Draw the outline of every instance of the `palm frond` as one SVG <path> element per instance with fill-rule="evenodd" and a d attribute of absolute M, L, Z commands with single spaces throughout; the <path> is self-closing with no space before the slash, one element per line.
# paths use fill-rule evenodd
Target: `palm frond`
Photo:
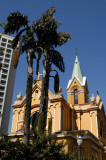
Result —
<path fill-rule="evenodd" d="M 36 43 L 37 43 L 35 39 L 33 31 L 29 28 L 26 33 L 27 34 L 23 36 L 24 42 L 24 43 L 22 47 L 22 52 L 27 51 L 27 49 L 29 49 L 33 48 L 34 51 L 36 51 Z"/>
<path fill-rule="evenodd" d="M 53 14 L 56 10 L 55 7 L 52 7 L 46 11 L 42 16 L 41 18 L 48 16 L 48 15 L 53 16 Z"/>
<path fill-rule="evenodd" d="M 25 30 L 26 29 L 22 29 L 16 36 L 13 40 L 12 43 L 12 48 L 15 49 L 19 41 L 21 35 Z"/>
<path fill-rule="evenodd" d="M 51 8 L 46 12 L 42 15 L 40 19 L 36 21 L 35 22 L 32 27 L 33 30 L 36 34 L 40 44 L 44 47 L 42 48 L 46 48 L 46 46 L 50 46 L 50 47 L 54 45 L 56 48 L 57 44 L 58 37 L 57 32 L 57 28 L 60 26 L 61 22 L 59 21 L 55 21 L 55 19 L 53 15 L 54 11 L 55 13 L 55 8 L 51 7 L 53 8 Z"/>
<path fill-rule="evenodd" d="M 6 33 L 13 34 L 14 32 L 18 32 L 21 27 L 24 27 L 28 25 L 28 20 L 27 16 L 25 16 L 19 12 L 14 12 L 10 14 L 7 18 L 7 24 L 4 29 L 5 33 L 8 34 Z"/>
<path fill-rule="evenodd" d="M 5 22 L 3 22 L 1 23 L 0 24 L 1 27 L 5 26 Z"/>
<path fill-rule="evenodd" d="M 60 69 L 63 73 L 65 70 L 65 66 L 62 55 L 57 51 L 55 50 L 50 50 L 49 54 L 50 52 L 50 60 L 58 69 L 59 67 L 59 71 Z"/>
<path fill-rule="evenodd" d="M 61 32 L 59 33 L 58 34 L 58 39 L 57 44 L 60 46 L 65 43 L 70 39 L 71 39 L 71 37 L 69 33 L 67 32 Z"/>

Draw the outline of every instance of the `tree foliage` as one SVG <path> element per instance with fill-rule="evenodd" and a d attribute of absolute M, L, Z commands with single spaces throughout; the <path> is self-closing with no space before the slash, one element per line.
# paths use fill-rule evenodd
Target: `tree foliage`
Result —
<path fill-rule="evenodd" d="M 14 12 L 10 14 L 7 18 L 8 23 L 5 27 L 5 33 L 8 34 L 6 33 L 13 34 L 14 32 L 18 33 L 18 31 L 19 31 L 21 27 L 27 27 L 28 25 L 28 18 L 29 17 L 25 16 L 19 12 Z"/>
<path fill-rule="evenodd" d="M 0 140 L 0 160 L 58 160 L 78 160 L 77 154 L 78 155 L 77 151 L 72 152 L 74 153 L 69 152 L 65 152 L 65 147 L 67 144 L 62 141 L 57 143 L 56 137 L 57 136 L 52 134 L 46 135 L 47 134 L 43 134 L 38 137 L 38 138 L 33 141 L 32 142 L 31 144 L 27 145 L 22 142 L 21 142 L 18 140 L 14 142 L 4 138 Z M 91 159 L 90 154 L 88 157 L 88 155 L 83 157 L 79 160 L 89 160 Z"/>
<path fill-rule="evenodd" d="M 14 48 L 14 53 L 13 64 L 14 68 L 17 68 L 19 60 L 20 54 L 24 52 L 26 52 L 27 58 L 27 63 L 28 65 L 27 70 L 28 76 L 27 74 L 27 79 L 26 96 L 26 104 L 25 111 L 24 128 L 24 143 L 29 143 L 30 127 L 30 119 L 31 107 L 32 91 L 33 73 L 33 62 L 34 58 L 36 58 L 35 54 L 36 50 L 36 42 L 35 35 L 33 31 L 29 25 L 28 22 L 28 18 L 29 17 L 25 16 L 19 12 L 12 12 L 7 18 L 7 23 L 5 27 L 5 33 L 12 34 L 16 34 L 15 38 L 13 39 L 12 46 L 13 50 Z"/>
<path fill-rule="evenodd" d="M 17 67 L 19 58 L 20 54 L 20 53 L 24 53 L 24 51 L 27 52 L 29 48 L 30 49 L 34 49 L 32 50 L 36 51 L 36 42 L 35 38 L 34 33 L 31 28 L 32 27 L 28 25 L 28 18 L 29 17 L 25 16 L 19 12 L 14 12 L 10 14 L 9 15 L 7 18 L 7 24 L 5 26 L 4 30 L 6 34 L 12 34 L 16 33 L 15 39 L 14 37 L 12 44 L 12 48 L 14 49 L 14 56 L 13 65 L 16 69 Z M 34 53 L 34 55 L 33 59 L 34 58 L 36 57 Z M 21 44 L 20 42 L 21 40 Z"/>
<path fill-rule="evenodd" d="M 44 124 L 46 128 L 46 124 L 48 105 L 48 98 L 49 80 L 50 73 L 52 70 L 52 64 L 54 64 L 59 70 L 63 72 L 65 71 L 65 67 L 62 55 L 55 49 L 58 46 L 60 46 L 67 42 L 71 37 L 69 33 L 67 32 L 58 32 L 58 29 L 61 24 L 61 22 L 60 21 L 56 21 L 54 16 L 55 10 L 55 9 L 56 8 L 52 7 L 43 14 L 39 20 L 35 21 L 32 27 L 32 29 L 36 34 L 37 40 L 37 44 L 36 42 L 37 47 L 41 49 L 41 54 L 45 55 L 44 56 L 43 63 L 43 72 L 42 87 L 41 94 L 40 109 L 40 113 L 45 113 L 44 119 L 45 123 Z M 59 87 L 59 77 L 57 73 L 54 80 L 55 82 L 54 89 L 56 93 L 58 93 Z M 37 71 L 38 73 L 38 70 Z"/>
<path fill-rule="evenodd" d="M 51 8 L 44 13 L 39 20 L 35 21 L 33 26 L 32 27 L 32 28 L 36 34 L 37 38 L 37 47 L 38 47 L 42 48 L 42 52 L 45 52 L 45 50 L 48 50 L 49 57 L 49 61 L 55 65 L 63 72 L 65 71 L 65 66 L 63 61 L 63 57 L 61 55 L 58 51 L 54 50 L 55 47 L 60 46 L 65 43 L 70 39 L 71 39 L 71 37 L 69 33 L 67 32 L 59 32 L 58 34 L 57 30 L 58 28 L 61 24 L 61 22 L 60 21 L 56 21 L 53 14 L 54 14 L 55 10 L 55 8 L 53 7 Z"/>

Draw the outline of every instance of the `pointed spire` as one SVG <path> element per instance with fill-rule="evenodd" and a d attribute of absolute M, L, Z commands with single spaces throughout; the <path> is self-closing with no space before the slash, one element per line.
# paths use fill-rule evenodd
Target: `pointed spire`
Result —
<path fill-rule="evenodd" d="M 78 61 L 78 56 L 76 54 L 76 58 L 75 61 L 72 75 L 72 80 L 74 77 L 78 78 L 78 81 L 79 79 L 81 83 L 83 81 L 83 77 L 80 66 L 79 59 Z"/>
<path fill-rule="evenodd" d="M 68 89 L 72 82 L 74 77 L 76 77 L 78 81 L 79 81 L 82 86 L 85 86 L 86 81 L 86 77 L 83 77 L 81 70 L 80 65 L 77 54 L 76 57 L 73 70 L 71 79 L 70 79 L 68 83 L 67 88 Z"/>

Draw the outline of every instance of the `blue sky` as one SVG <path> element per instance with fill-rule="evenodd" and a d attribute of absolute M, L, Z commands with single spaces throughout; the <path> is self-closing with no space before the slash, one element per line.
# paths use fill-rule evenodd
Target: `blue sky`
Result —
<path fill-rule="evenodd" d="M 67 98 L 66 89 L 68 82 L 71 77 L 74 63 L 75 59 L 76 53 L 75 49 L 78 48 L 78 56 L 80 63 L 83 75 L 87 77 L 87 79 L 89 90 L 89 98 L 93 93 L 96 97 L 96 90 L 99 89 L 99 94 L 105 106 L 106 106 L 106 75 L 105 71 L 106 65 L 106 2 L 105 0 L 99 1 L 101 0 L 29 0 L 17 0 L 19 1 L 13 0 L 3 0 L 0 4 L 0 22 L 5 22 L 8 15 L 12 12 L 18 11 L 29 17 L 30 23 L 40 18 L 41 14 L 51 7 L 56 7 L 56 13 L 54 14 L 56 19 L 62 21 L 62 25 L 60 26 L 59 31 L 69 32 L 72 39 L 67 43 L 58 49 L 61 53 L 64 58 L 65 66 L 65 73 L 59 72 L 60 78 L 60 85 L 62 88 L 65 99 Z M 21 91 L 23 96 L 25 95 L 26 84 L 27 70 L 26 58 L 26 54 L 23 54 L 20 58 L 19 64 L 17 70 L 14 89 L 12 105 L 17 98 L 17 94 Z M 49 79 L 51 80 L 50 85 L 50 90 L 54 92 L 53 89 L 53 80 Z M 34 77 L 35 79 L 36 62 L 34 64 Z M 42 73 L 42 64 L 39 71 Z M 12 112 L 11 116 L 10 120 L 12 120 Z M 11 122 L 10 125 L 11 127 Z"/>

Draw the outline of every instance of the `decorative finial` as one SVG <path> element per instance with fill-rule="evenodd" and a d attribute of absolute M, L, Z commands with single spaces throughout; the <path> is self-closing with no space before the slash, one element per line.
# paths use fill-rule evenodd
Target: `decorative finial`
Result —
<path fill-rule="evenodd" d="M 39 78 L 36 80 L 40 80 L 40 76 L 43 74 L 40 74 L 40 72 L 37 73 L 39 74 L 35 76 Z"/>
<path fill-rule="evenodd" d="M 99 95 L 99 93 L 98 88 L 96 92 L 97 92 L 97 95 Z"/>
<path fill-rule="evenodd" d="M 95 103 L 95 99 L 94 94 L 92 94 L 91 101 L 93 103 Z"/>
<path fill-rule="evenodd" d="M 18 96 L 17 94 L 17 99 L 20 100 L 22 100 L 22 96 L 21 91 Z"/>

